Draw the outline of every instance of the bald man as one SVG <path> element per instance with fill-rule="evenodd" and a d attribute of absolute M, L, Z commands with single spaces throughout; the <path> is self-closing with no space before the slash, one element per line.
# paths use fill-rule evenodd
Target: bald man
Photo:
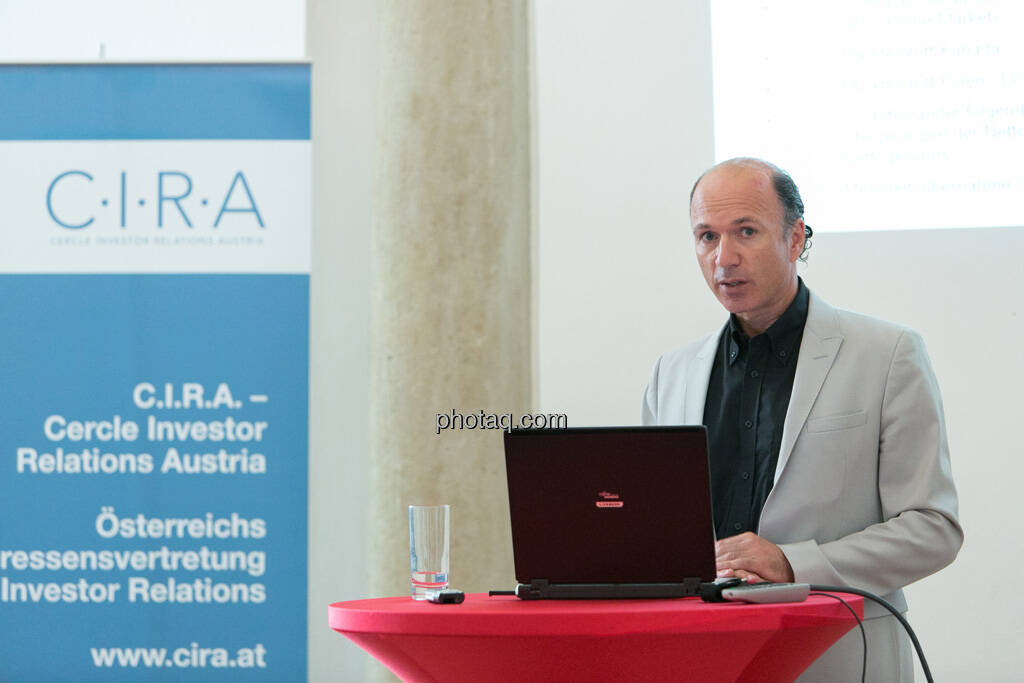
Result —
<path fill-rule="evenodd" d="M 907 608 L 901 588 L 940 569 L 953 561 L 962 543 L 939 390 L 921 336 L 908 328 L 834 308 L 812 293 L 797 275 L 796 263 L 805 257 L 811 232 L 803 220 L 803 203 L 793 179 L 775 165 L 756 159 L 732 159 L 711 168 L 696 181 L 690 197 L 691 226 L 699 265 L 710 289 L 729 314 L 727 324 L 700 340 L 658 359 L 644 397 L 643 423 L 707 425 L 718 574 L 751 580 L 855 586 L 879 594 L 905 612 Z M 868 640 L 868 681 L 913 681 L 911 646 L 897 621 L 879 606 L 865 604 L 865 628 Z M 799 681 L 859 680 L 863 652 L 860 632 L 854 628 L 811 666 Z"/>

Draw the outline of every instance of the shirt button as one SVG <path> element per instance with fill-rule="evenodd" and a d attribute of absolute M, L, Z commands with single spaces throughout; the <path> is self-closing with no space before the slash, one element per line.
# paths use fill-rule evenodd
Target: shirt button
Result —
<path fill-rule="evenodd" d="M 785 358 L 786 356 L 786 352 L 784 351 L 780 351 L 778 355 L 779 355 L 780 358 Z"/>
<path fill-rule="evenodd" d="M 752 378 L 756 378 L 760 375 L 759 374 L 757 370 L 752 370 L 754 371 L 751 371 L 750 375 Z"/>
<path fill-rule="evenodd" d="M 744 426 L 748 429 L 750 429 L 753 425 L 753 424 L 751 420 L 747 420 L 746 422 L 745 420 Z"/>
<path fill-rule="evenodd" d="M 742 529 L 742 524 L 738 522 L 735 522 L 733 526 L 734 530 L 740 531 L 738 530 Z"/>
<path fill-rule="evenodd" d="M 749 479 L 750 475 L 749 472 L 743 472 L 741 475 L 742 479 L 746 480 Z"/>

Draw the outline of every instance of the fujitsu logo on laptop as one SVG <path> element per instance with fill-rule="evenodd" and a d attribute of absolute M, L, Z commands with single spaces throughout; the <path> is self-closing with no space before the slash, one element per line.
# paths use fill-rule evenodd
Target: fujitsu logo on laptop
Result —
<path fill-rule="evenodd" d="M 621 508 L 624 506 L 624 502 L 620 499 L 620 495 L 616 493 L 611 493 L 607 491 L 602 491 L 597 494 L 602 499 L 595 502 L 596 507 L 601 508 Z"/>

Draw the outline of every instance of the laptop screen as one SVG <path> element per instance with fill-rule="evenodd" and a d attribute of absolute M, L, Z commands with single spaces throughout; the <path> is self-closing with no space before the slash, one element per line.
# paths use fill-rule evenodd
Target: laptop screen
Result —
<path fill-rule="evenodd" d="M 624 427 L 515 430 L 504 435 L 516 580 L 523 584 L 539 578 L 554 583 L 650 583 L 679 582 L 696 576 L 707 582 L 715 578 L 714 545 L 708 467 L 706 429 L 702 426 Z"/>

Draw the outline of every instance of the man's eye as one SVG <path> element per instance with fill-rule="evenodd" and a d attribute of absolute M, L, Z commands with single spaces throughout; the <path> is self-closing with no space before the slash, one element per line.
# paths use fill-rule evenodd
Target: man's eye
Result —
<path fill-rule="evenodd" d="M 752 228 L 746 227 L 742 229 L 742 234 L 747 237 L 750 237 L 756 234 L 756 230 Z"/>
<path fill-rule="evenodd" d="M 706 232 L 705 233 L 701 233 L 699 239 L 708 242 L 713 241 L 714 237 L 714 233 Z"/>

